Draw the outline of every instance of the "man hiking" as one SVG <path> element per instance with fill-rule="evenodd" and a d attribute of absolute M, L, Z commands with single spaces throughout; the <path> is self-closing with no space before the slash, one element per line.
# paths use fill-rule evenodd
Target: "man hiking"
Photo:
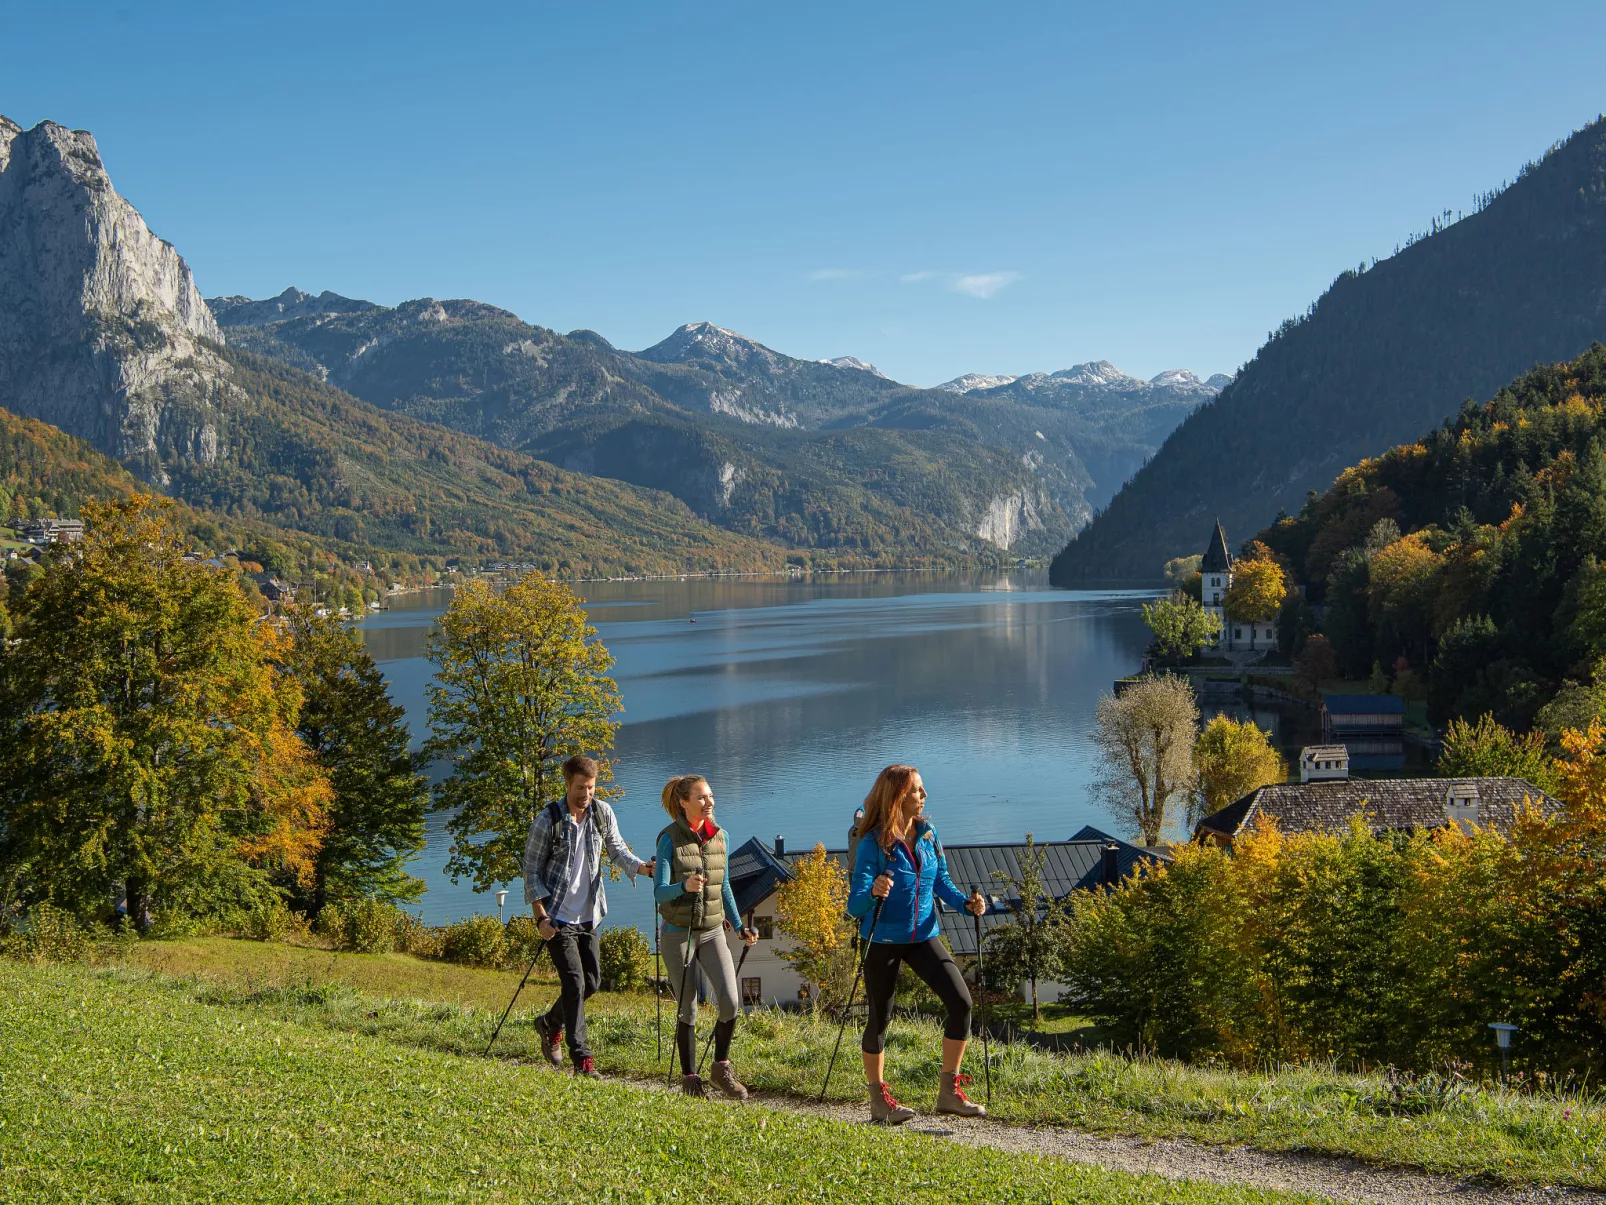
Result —
<path fill-rule="evenodd" d="M 654 873 L 654 861 L 638 859 L 619 834 L 615 814 L 608 804 L 595 796 L 599 765 L 594 759 L 576 755 L 561 765 L 566 788 L 565 799 L 542 808 L 529 828 L 524 859 L 525 895 L 560 981 L 560 997 L 536 1024 L 545 1057 L 554 1067 L 562 1064 L 561 1044 L 566 1030 L 573 1071 L 578 1076 L 600 1078 L 586 1040 L 585 1000 L 600 987 L 598 927 L 607 910 L 601 858 L 604 850 L 612 863 L 632 876 Z"/>

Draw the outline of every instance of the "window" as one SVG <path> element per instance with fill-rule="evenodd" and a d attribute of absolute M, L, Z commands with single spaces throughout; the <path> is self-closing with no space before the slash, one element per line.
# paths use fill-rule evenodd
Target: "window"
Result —
<path fill-rule="evenodd" d="M 743 977 L 741 981 L 741 997 L 743 1006 L 759 1006 L 762 1002 L 762 982 L 760 977 Z"/>
<path fill-rule="evenodd" d="M 753 924 L 760 940 L 772 940 L 774 935 L 774 916 L 755 916 Z"/>

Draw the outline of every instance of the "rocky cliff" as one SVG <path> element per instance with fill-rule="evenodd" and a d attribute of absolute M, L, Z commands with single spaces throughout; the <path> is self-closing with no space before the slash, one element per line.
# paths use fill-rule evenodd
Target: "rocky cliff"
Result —
<path fill-rule="evenodd" d="M 0 406 L 52 423 L 119 458 L 145 477 L 165 482 L 164 464 L 180 458 L 208 463 L 217 456 L 228 387 L 222 362 L 209 343 L 222 343 L 222 333 L 196 288 L 188 266 L 173 247 L 153 234 L 135 208 L 114 190 L 91 135 L 46 121 L 27 131 L 0 116 Z"/>

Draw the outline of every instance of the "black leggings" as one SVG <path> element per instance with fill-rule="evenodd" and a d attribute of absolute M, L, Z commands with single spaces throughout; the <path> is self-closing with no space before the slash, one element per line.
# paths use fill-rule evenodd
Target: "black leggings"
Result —
<path fill-rule="evenodd" d="M 965 1040 L 970 1036 L 972 1003 L 967 986 L 947 949 L 937 936 L 923 943 L 871 943 L 865 958 L 864 974 L 868 999 L 868 1017 L 860 1048 L 867 1053 L 883 1052 L 886 1028 L 891 1018 L 900 964 L 905 963 L 939 998 L 947 1010 L 944 1037 L 951 1040 Z"/>

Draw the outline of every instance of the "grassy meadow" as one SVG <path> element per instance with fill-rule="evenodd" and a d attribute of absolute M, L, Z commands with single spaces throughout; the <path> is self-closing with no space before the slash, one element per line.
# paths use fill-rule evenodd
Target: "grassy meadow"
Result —
<path fill-rule="evenodd" d="M 1306 1150 L 1501 1182 L 1606 1186 L 1606 1103 L 1592 1093 L 1515 1092 L 1433 1078 L 1401 1081 L 1307 1065 L 1259 1074 L 1099 1052 L 1058 1055 L 1020 1043 L 992 1049 L 993 1113 L 1010 1122 L 1068 1124 L 1093 1131 L 1249 1145 L 1273 1151 Z M 140 943 L 113 967 L 82 975 L 105 991 L 138 992 L 161 1012 L 201 1008 L 384 1044 L 406 1059 L 421 1053 L 478 1058 L 519 976 L 394 955 L 351 954 L 280 944 L 211 938 Z M 761 1012 L 742 1021 L 733 1055 L 742 1080 L 761 1094 L 816 1094 L 837 1030 L 824 1019 Z M 658 1059 L 652 996 L 602 993 L 590 1004 L 591 1033 L 600 1068 L 609 1074 L 643 1078 L 668 1073 L 669 1041 Z M 939 1045 L 936 1024 L 921 1019 L 896 1020 L 887 1040 L 889 1077 L 901 1099 L 922 1110 L 934 1105 Z M 556 983 L 537 972 L 498 1043 L 494 1064 L 516 1066 L 539 1058 L 529 1019 L 555 997 Z M 844 1101 L 863 1098 L 855 1043 L 848 1035 L 830 1095 Z M 969 1065 L 983 1093 L 980 1049 L 974 1046 Z"/>
<path fill-rule="evenodd" d="M 1300 1196 L 1177 1183 L 956 1145 L 932 1137 L 804 1117 L 757 1107 L 729 1108 L 606 1082 L 579 1081 L 516 1061 L 464 1058 L 407 1037 L 432 1025 L 478 1039 L 488 1026 L 486 1015 L 452 1001 L 390 1005 L 382 1018 L 365 1017 L 355 989 L 328 985 L 255 989 L 174 981 L 149 972 L 0 962 L 0 1202 L 30 1202 L 445 1202 L 604 1202 L 865 1200 L 890 1194 L 910 1202 L 1034 1202 L 1294 1205 Z M 505 975 L 478 985 L 453 977 L 443 981 L 443 993 L 472 996 L 507 986 Z M 611 1012 L 605 1045 L 628 1014 Z M 255 975 L 252 960 L 219 958 Z M 395 969 L 387 958 L 374 977 Z"/>

